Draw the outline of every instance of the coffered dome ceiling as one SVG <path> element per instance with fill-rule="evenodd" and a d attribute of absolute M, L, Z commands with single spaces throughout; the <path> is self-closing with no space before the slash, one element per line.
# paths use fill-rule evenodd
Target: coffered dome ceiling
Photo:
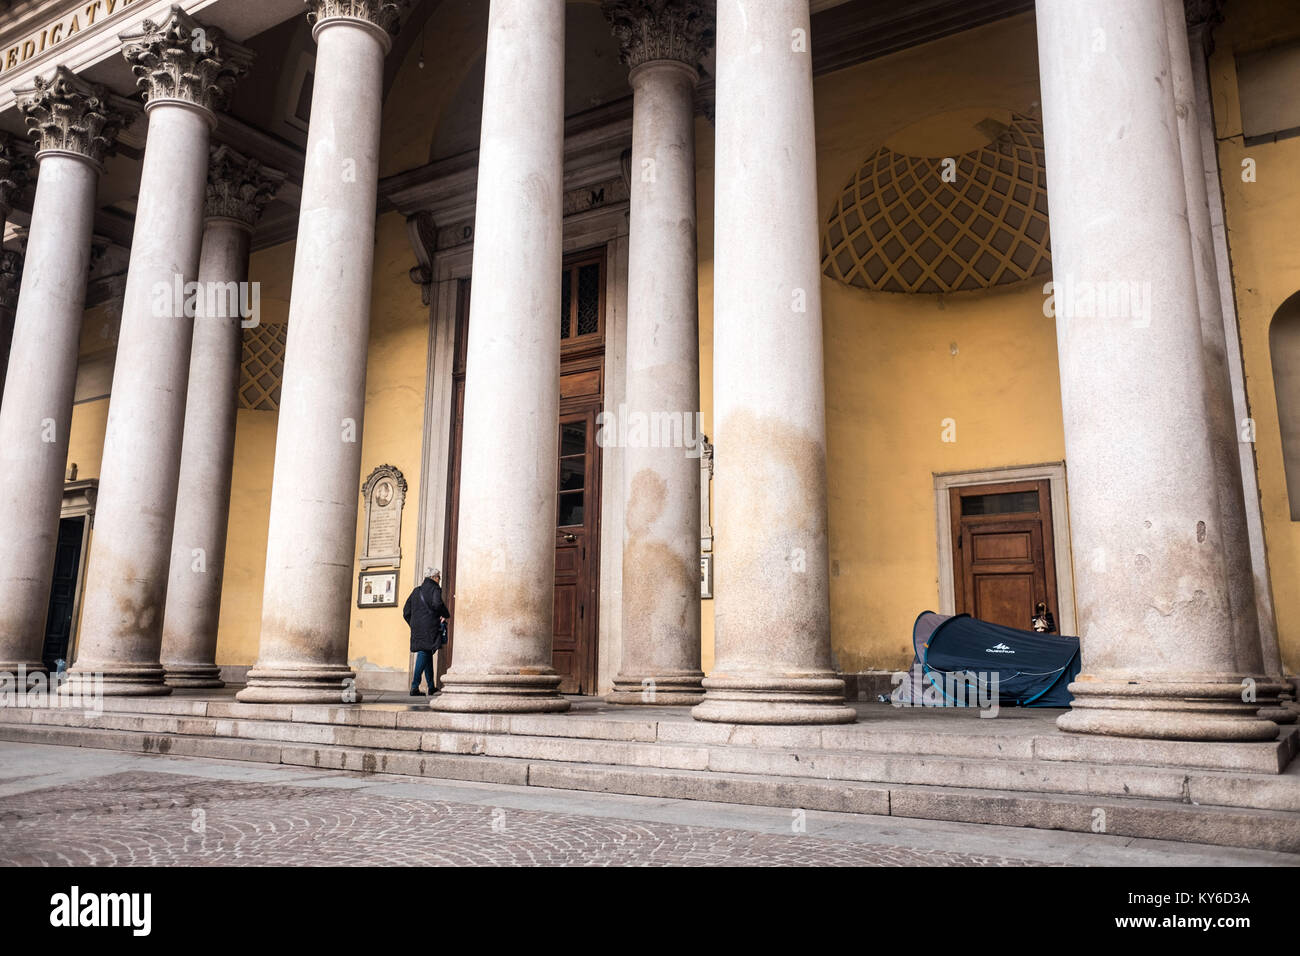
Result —
<path fill-rule="evenodd" d="M 823 274 L 847 284 L 874 291 L 937 293 L 964 291 L 1010 284 L 1050 272 L 1047 195 L 1041 123 L 1029 116 L 1012 112 L 980 111 L 985 118 L 972 124 L 970 111 L 948 117 L 969 143 L 972 133 L 985 144 L 949 155 L 909 155 L 904 148 L 924 148 L 934 141 L 935 120 L 926 121 L 927 129 L 903 133 L 867 159 L 848 183 L 827 220 L 822 239 Z"/>

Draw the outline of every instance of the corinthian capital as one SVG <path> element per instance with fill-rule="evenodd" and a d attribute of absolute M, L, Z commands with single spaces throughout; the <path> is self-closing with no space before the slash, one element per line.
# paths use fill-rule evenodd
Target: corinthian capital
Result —
<path fill-rule="evenodd" d="M 0 250 L 0 308 L 12 309 L 16 307 L 21 280 L 23 257 L 20 253 L 10 250 Z"/>
<path fill-rule="evenodd" d="M 409 5 L 410 0 L 304 0 L 309 9 L 308 16 L 309 23 L 314 24 L 332 18 L 348 18 L 363 21 L 377 26 L 390 34 L 396 34 L 400 26 L 401 15 Z"/>
<path fill-rule="evenodd" d="M 0 227 L 7 216 L 17 199 L 25 189 L 30 179 L 31 167 L 30 157 L 23 149 L 18 140 L 7 133 L 0 132 Z"/>
<path fill-rule="evenodd" d="M 202 25 L 178 6 L 173 6 L 167 19 L 161 23 L 144 19 L 140 32 L 119 34 L 123 55 L 137 78 L 137 84 L 149 102 L 168 100 L 185 102 L 214 112 L 225 106 L 237 78 L 246 73 L 253 55 L 246 48 L 227 39 L 220 30 Z"/>
<path fill-rule="evenodd" d="M 209 163 L 205 211 L 205 216 L 211 218 L 228 218 L 242 222 L 251 229 L 286 177 L 284 173 L 265 167 L 255 159 L 249 159 L 223 144 L 211 150 Z"/>
<path fill-rule="evenodd" d="M 713 4 L 702 0 L 602 0 L 602 9 L 621 48 L 621 59 L 632 68 L 651 60 L 668 59 L 681 61 L 694 68 L 714 44 L 715 18 Z"/>
<path fill-rule="evenodd" d="M 38 150 L 57 150 L 80 154 L 99 164 L 114 145 L 117 134 L 135 118 L 129 103 L 109 93 L 104 87 L 84 81 L 60 65 L 49 78 L 35 77 L 33 88 L 16 92 L 16 105 L 23 115 L 30 134 L 38 141 Z"/>

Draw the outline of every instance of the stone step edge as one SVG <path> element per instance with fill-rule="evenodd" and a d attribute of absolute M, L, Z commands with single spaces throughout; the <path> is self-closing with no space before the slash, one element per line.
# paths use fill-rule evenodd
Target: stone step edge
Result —
<path fill-rule="evenodd" d="M 105 712 L 147 716 L 205 717 L 211 719 L 286 721 L 305 724 L 364 727 L 382 730 L 420 730 L 428 732 L 491 733 L 579 740 L 601 740 L 695 746 L 771 747 L 747 742 L 762 736 L 779 738 L 781 746 L 883 755 L 902 754 L 997 759 L 1015 759 L 1066 764 L 1088 763 L 1121 766 L 1277 775 L 1300 753 L 1300 728 L 1286 726 L 1277 742 L 1235 745 L 1093 737 L 1063 734 L 1030 734 L 1002 736 L 945 730 L 893 730 L 883 726 L 858 739 L 841 727 L 820 728 L 718 724 L 594 715 L 499 715 L 440 713 L 423 709 L 381 709 L 339 705 L 239 704 L 233 701 L 178 698 L 109 698 L 103 700 Z M 10 713 L 43 708 L 0 708 L 0 722 Z M 826 747 L 823 732 L 841 743 Z"/>
<path fill-rule="evenodd" d="M 271 744 L 222 738 L 21 724 L 0 725 L 0 739 L 174 756 L 197 756 L 373 774 L 391 774 L 486 783 L 810 810 L 817 810 L 1080 832 L 1103 832 L 1109 835 L 1300 853 L 1300 815 L 1284 812 L 1199 806 L 1168 801 L 864 783 L 699 771 L 534 761 L 511 758 L 413 752 L 388 752 L 343 746 Z"/>
<path fill-rule="evenodd" d="M 81 728 L 92 730 L 225 739 L 302 746 L 343 746 L 386 752 L 415 752 L 617 766 L 640 765 L 665 769 L 822 779 L 841 782 L 1065 794 L 1163 800 L 1219 807 L 1300 811 L 1300 776 L 1254 775 L 1108 764 L 1091 767 L 1077 762 L 1056 762 L 968 756 L 879 754 L 870 752 L 821 750 L 803 754 L 784 748 L 691 745 L 443 731 L 393 730 L 345 725 L 317 725 L 268 720 L 230 720 L 225 718 L 123 713 L 88 715 L 68 712 L 79 724 L 52 720 L 59 710 L 31 710 L 18 725 Z M 873 778 L 851 775 L 826 763 L 873 760 L 894 761 L 906 758 L 932 768 L 919 779 L 904 778 L 911 769 L 884 768 Z M 643 763 L 638 758 L 641 747 L 662 752 Z M 638 749 L 611 760 L 610 748 Z M 337 740 L 339 735 L 373 736 L 380 739 Z M 988 771 L 1004 779 L 979 778 Z M 949 782 L 969 778 L 965 787 Z M 951 778 L 940 771 L 950 765 Z M 140 726 L 110 726 L 129 722 Z M 1017 773 L 1026 779 L 1018 786 Z M 254 727 L 266 733 L 248 733 Z"/>

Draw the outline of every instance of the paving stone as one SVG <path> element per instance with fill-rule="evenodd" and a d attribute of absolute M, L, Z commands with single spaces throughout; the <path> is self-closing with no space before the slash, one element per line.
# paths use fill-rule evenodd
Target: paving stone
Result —
<path fill-rule="evenodd" d="M 368 796 L 351 790 L 211 779 L 173 774 L 130 772 L 0 798 L 0 865 L 144 866 L 279 865 L 438 865 L 863 866 L 1040 865 L 1031 860 L 924 848 L 841 842 L 796 834 L 785 836 L 746 830 L 620 819 L 413 798 Z"/>

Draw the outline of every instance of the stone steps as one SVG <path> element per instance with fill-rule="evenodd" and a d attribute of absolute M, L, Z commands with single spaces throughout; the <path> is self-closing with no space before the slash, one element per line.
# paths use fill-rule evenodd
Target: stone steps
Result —
<path fill-rule="evenodd" d="M 850 746 L 874 739 L 866 735 L 844 740 L 841 749 L 810 747 L 782 731 L 816 728 L 755 728 L 654 721 L 512 720 L 516 729 L 501 731 L 502 718 L 479 715 L 442 715 L 424 711 L 390 712 L 390 716 L 416 725 L 391 728 L 347 723 L 314 723 L 245 716 L 245 705 L 233 705 L 239 717 L 112 711 L 93 716 L 74 710 L 26 710 L 0 714 L 47 725 L 291 744 L 353 747 L 381 751 L 410 751 L 531 760 L 599 764 L 879 783 L 1163 799 L 1209 805 L 1300 811 L 1300 781 L 1290 775 L 1249 774 L 1041 759 L 1023 747 L 1030 739 L 1005 741 L 994 755 L 967 756 L 968 742 L 956 741 L 947 754 L 866 750 Z M 691 743 L 702 733 L 726 740 L 716 744 Z M 464 730 L 421 729 L 448 725 L 491 729 Z M 536 730 L 566 730 L 566 734 L 536 734 Z M 335 709 L 354 718 L 362 711 Z M 994 741 L 984 738 L 980 752 Z"/>
<path fill-rule="evenodd" d="M 386 773 L 478 782 L 764 806 L 861 813 L 937 820 L 1056 829 L 1300 853 L 1300 812 L 1199 805 L 1178 800 L 1109 795 L 1002 790 L 967 786 L 932 786 L 862 780 L 825 779 L 813 776 L 576 761 L 560 759 L 452 752 L 282 740 L 269 734 L 257 738 L 186 732 L 200 729 L 191 717 L 173 725 L 155 715 L 133 728 L 112 728 L 36 720 L 0 720 L 0 739 L 158 754 L 244 760 L 369 773 Z M 1300 777 L 1288 773 L 1278 780 L 1293 789 L 1300 786 Z M 426 735 L 415 731 L 394 731 L 399 737 L 423 740 Z"/>
<path fill-rule="evenodd" d="M 1206 805 L 1300 811 L 1300 780 L 1295 776 L 1045 759 L 1034 753 L 1034 739 L 947 734 L 946 753 L 928 753 L 942 744 L 933 740 L 908 749 L 901 746 L 909 735 L 897 732 L 883 742 L 878 734 L 822 735 L 820 747 L 808 745 L 816 728 L 749 727 L 701 724 L 690 721 L 516 717 L 435 713 L 427 711 L 386 711 L 396 727 L 362 725 L 366 710 L 325 707 L 348 721 L 335 723 L 287 720 L 289 709 L 254 711 L 266 716 L 249 717 L 247 705 L 211 703 L 209 716 L 194 716 L 179 706 L 171 714 L 147 701 L 148 714 L 114 708 L 94 717 L 72 709 L 0 711 L 0 719 L 25 719 L 47 725 L 309 745 L 348 746 L 380 751 L 412 751 L 459 755 L 911 785 L 1161 799 Z"/>
<path fill-rule="evenodd" d="M 995 721 L 966 718 L 979 732 L 954 729 L 953 711 L 926 714 L 931 725 L 866 718 L 856 724 L 832 726 L 761 726 L 705 723 L 692 720 L 684 711 L 663 710 L 663 716 L 645 717 L 645 707 L 629 712 L 581 703 L 569 714 L 501 715 L 432 712 L 426 708 L 389 705 L 340 706 L 235 703 L 232 699 L 174 698 L 104 698 L 105 713 L 153 714 L 396 729 L 516 735 L 707 746 L 770 747 L 893 754 L 1075 762 L 1277 774 L 1300 753 L 1300 730 L 1286 726 L 1277 742 L 1228 745 L 1083 736 L 1041 731 L 1042 721 L 1024 719 L 1027 711 L 1010 711 Z"/>

